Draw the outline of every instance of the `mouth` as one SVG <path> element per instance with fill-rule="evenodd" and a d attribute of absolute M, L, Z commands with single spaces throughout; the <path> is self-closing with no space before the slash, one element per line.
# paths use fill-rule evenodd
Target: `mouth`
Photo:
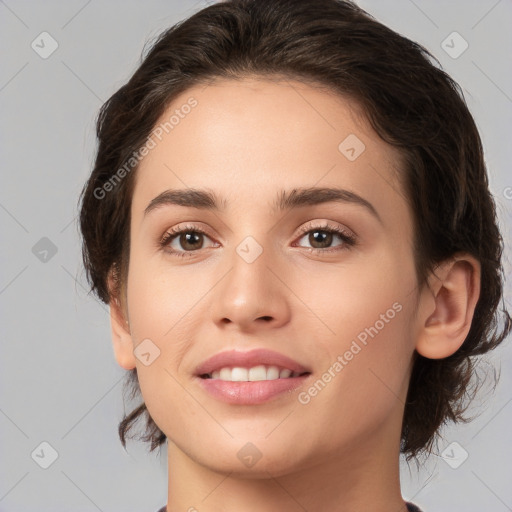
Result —
<path fill-rule="evenodd" d="M 245 382 L 268 381 L 280 379 L 288 379 L 311 374 L 306 371 L 302 372 L 294 371 L 288 368 L 275 366 L 258 365 L 247 368 L 245 367 L 224 367 L 198 376 L 203 379 L 217 379 L 229 382 Z"/>
<path fill-rule="evenodd" d="M 211 397 L 223 402 L 236 405 L 254 405 L 261 404 L 280 397 L 288 397 L 302 385 L 311 374 L 310 370 L 296 361 L 282 354 L 272 351 L 261 349 L 257 349 L 248 352 L 234 351 L 235 350 L 218 353 L 198 366 L 195 375 L 202 389 L 206 391 Z"/>

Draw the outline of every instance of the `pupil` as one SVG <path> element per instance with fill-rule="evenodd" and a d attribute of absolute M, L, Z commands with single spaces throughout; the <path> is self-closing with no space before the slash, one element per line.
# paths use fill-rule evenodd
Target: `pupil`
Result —
<path fill-rule="evenodd" d="M 181 244 L 184 249 L 187 248 L 187 244 L 189 249 L 196 249 L 197 247 L 197 243 L 201 235 L 202 234 L 193 232 L 188 232 L 190 233 L 185 233 L 181 235 L 181 241 L 180 239 Z M 196 244 L 193 244 L 195 240 Z"/>
<path fill-rule="evenodd" d="M 314 243 L 320 243 L 321 247 L 329 246 L 332 241 L 332 238 L 333 234 L 325 231 L 315 231 L 310 234 L 309 240 L 310 244 L 314 247 Z M 316 236 L 319 235 L 319 237 Z"/>

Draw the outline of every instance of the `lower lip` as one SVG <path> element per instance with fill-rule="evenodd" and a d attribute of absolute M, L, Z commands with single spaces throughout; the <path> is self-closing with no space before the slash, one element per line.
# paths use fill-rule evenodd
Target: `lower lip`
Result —
<path fill-rule="evenodd" d="M 224 381 L 219 379 L 205 379 L 198 377 L 200 381 L 200 385 L 211 395 L 215 398 L 226 403 L 242 405 L 255 405 L 264 403 L 276 397 L 285 393 L 290 393 L 303 385 L 309 374 L 291 378 L 261 381 L 239 382 Z"/>

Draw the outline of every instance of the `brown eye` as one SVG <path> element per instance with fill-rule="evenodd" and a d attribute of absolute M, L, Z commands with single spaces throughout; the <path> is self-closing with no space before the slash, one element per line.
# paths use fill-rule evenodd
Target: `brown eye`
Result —
<path fill-rule="evenodd" d="M 308 241 L 313 248 L 324 248 L 329 247 L 332 243 L 333 237 L 333 233 L 322 230 L 314 230 L 309 233 L 308 237 Z"/>
<path fill-rule="evenodd" d="M 165 235 L 159 244 L 172 254 L 178 256 L 191 256 L 199 250 L 205 248 L 205 239 L 211 240 L 204 231 L 195 227 L 185 227 L 181 229 L 174 229 L 167 233 Z"/>
<path fill-rule="evenodd" d="M 328 249 L 339 250 L 355 244 L 355 236 L 337 227 L 323 226 L 321 227 L 313 227 L 306 231 L 303 231 L 304 235 L 299 240 L 299 242 L 305 238 L 309 244 L 309 248 L 314 252 L 329 252 Z M 335 245 L 332 245 L 337 237 L 341 241 Z"/>
<path fill-rule="evenodd" d="M 203 234 L 201 233 L 188 231 L 180 234 L 176 238 L 181 248 L 186 250 L 190 250 L 201 249 L 203 245 Z"/>

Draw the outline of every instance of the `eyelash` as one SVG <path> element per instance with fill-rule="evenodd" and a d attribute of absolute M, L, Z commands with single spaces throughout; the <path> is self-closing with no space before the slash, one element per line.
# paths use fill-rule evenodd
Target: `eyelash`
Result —
<path fill-rule="evenodd" d="M 317 249 L 319 248 L 308 248 L 311 253 L 319 254 L 329 252 L 335 252 L 347 249 L 356 245 L 356 236 L 337 226 L 333 226 L 325 223 L 321 225 L 309 225 L 300 229 L 300 240 L 304 235 L 313 231 L 320 231 L 338 235 L 344 244 L 335 248 Z M 160 242 L 160 246 L 165 249 L 174 256 L 179 257 L 192 257 L 197 251 L 176 251 L 168 247 L 172 240 L 183 233 L 188 233 L 192 232 L 209 236 L 207 232 L 197 226 L 187 225 L 180 228 L 174 228 L 165 233 Z"/>

